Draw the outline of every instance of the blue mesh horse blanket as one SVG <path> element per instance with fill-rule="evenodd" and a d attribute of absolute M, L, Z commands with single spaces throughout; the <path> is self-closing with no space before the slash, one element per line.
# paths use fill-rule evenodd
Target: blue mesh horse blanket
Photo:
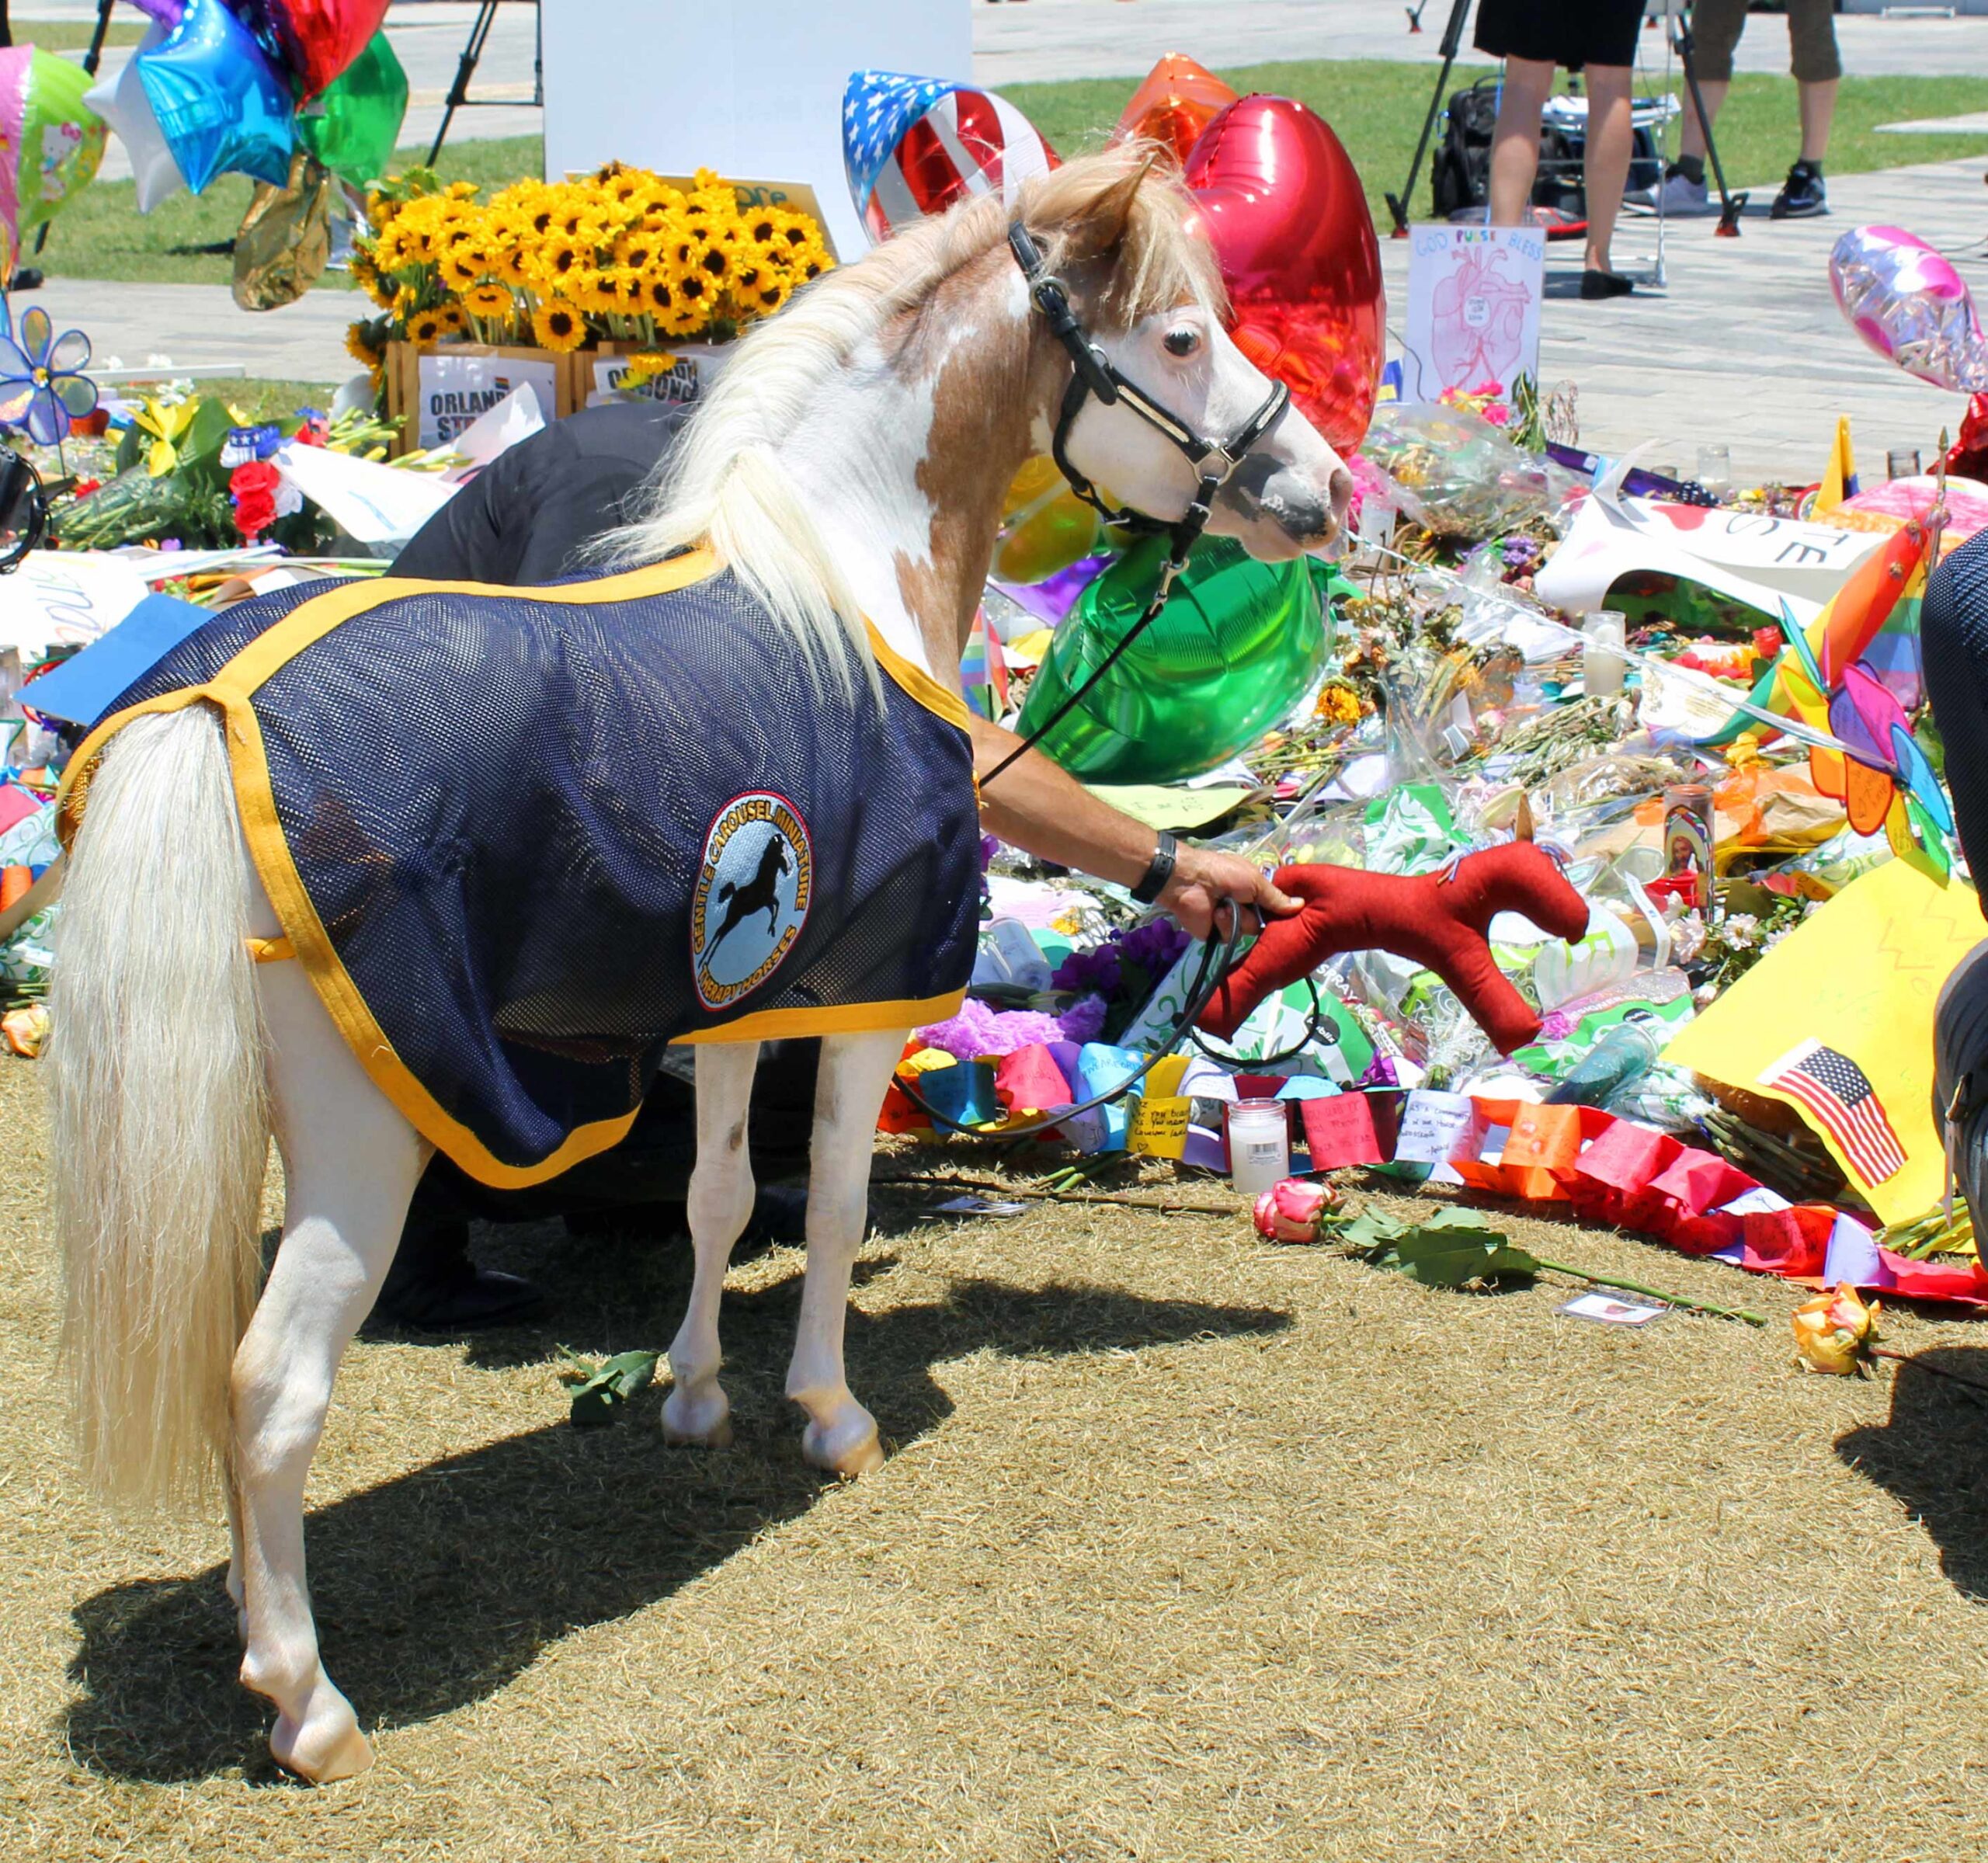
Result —
<path fill-rule="evenodd" d="M 78 755 L 64 801 L 65 833 L 86 812 L 88 772 L 106 742 L 133 717 L 207 700 L 226 713 L 238 803 L 249 850 L 294 951 L 367 1071 L 418 1129 L 475 1178 L 506 1187 L 537 1182 L 614 1143 L 627 1129 L 669 1042 L 823 1034 L 916 1025 L 954 1013 L 971 973 L 977 926 L 978 829 L 964 707 L 927 675 L 878 646 L 885 702 L 824 693 L 805 677 L 790 641 L 702 551 L 624 574 L 528 590 L 398 581 L 308 586 L 243 603 L 192 634 L 128 689 Z"/>

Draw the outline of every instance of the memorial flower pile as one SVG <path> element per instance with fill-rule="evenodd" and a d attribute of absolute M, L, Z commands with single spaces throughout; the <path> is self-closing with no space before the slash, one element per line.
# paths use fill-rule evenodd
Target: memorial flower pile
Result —
<path fill-rule="evenodd" d="M 391 339 L 428 344 L 457 336 L 490 344 L 527 344 L 563 353 L 601 340 L 655 343 L 694 338 L 724 340 L 784 305 L 794 290 L 834 265 L 821 228 L 811 215 L 780 206 L 741 204 L 737 188 L 709 169 L 700 169 L 687 191 L 648 171 L 613 163 L 582 180 L 519 182 L 484 200 L 470 182 L 437 185 L 432 173 L 419 169 L 384 184 L 368 199 L 369 237 L 362 239 L 354 273 L 381 314 L 353 325 L 347 340 L 353 356 L 377 372 Z"/>

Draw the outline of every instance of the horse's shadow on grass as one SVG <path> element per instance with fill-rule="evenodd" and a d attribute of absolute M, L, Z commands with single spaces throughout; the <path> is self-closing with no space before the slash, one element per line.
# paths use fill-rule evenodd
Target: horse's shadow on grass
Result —
<path fill-rule="evenodd" d="M 1883 1427 L 1865 1427 L 1847 1432 L 1835 1443 L 1837 1453 L 1847 1463 L 1890 1491 L 1917 1518 L 1940 1548 L 1944 1576 L 1965 1597 L 1988 1602 L 1988 1391 L 1975 1392 L 1923 1368 L 1928 1364 L 1988 1387 L 1988 1347 L 1959 1347 L 1931 1350 L 1897 1367 L 1889 1419 Z"/>
<path fill-rule="evenodd" d="M 756 1295 L 728 1295 L 724 1321 L 736 1444 L 716 1455 L 669 1448 L 661 1441 L 653 1390 L 614 1428 L 580 1431 L 562 1422 L 434 1465 L 314 1511 L 306 1522 L 314 1604 L 325 1663 L 370 1730 L 441 1715 L 499 1690 L 569 1630 L 621 1618 L 674 1593 L 768 1529 L 805 1512 L 832 1483 L 801 1460 L 798 1416 L 780 1392 L 800 1295 L 798 1276 Z M 235 1621 L 218 1564 L 190 1580 L 127 1583 L 98 1593 L 75 1610 L 82 1642 L 71 1671 L 84 1691 L 67 1712 L 67 1746 L 83 1765 L 121 1778 L 165 1782 L 201 1778 L 235 1766 L 268 1778 L 266 1705 L 238 1687 Z M 888 1445 L 901 1449 L 939 1424 L 952 1409 L 931 1368 L 987 1345 L 1019 1357 L 1054 1357 L 1284 1330 L 1291 1316 L 1276 1309 L 1156 1301 L 1087 1286 L 1022 1287 L 985 1279 L 956 1284 L 943 1302 L 848 1317 L 848 1356 L 857 1391 L 877 1416 Z"/>

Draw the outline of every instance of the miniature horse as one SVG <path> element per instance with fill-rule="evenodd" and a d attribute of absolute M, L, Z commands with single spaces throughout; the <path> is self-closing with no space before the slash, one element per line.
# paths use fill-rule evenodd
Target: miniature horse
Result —
<path fill-rule="evenodd" d="M 352 1708 L 322 1669 L 304 1576 L 302 1496 L 342 1352 L 375 1299 L 424 1164 L 457 1128 L 383 1083 L 397 1057 L 353 1035 L 353 1013 L 305 958 L 306 928 L 242 784 L 239 757 L 255 720 L 204 692 L 158 700 L 78 756 L 65 809 L 73 831 L 55 1006 L 53 1217 L 68 1271 L 66 1342 L 86 1469 L 99 1488 L 127 1500 L 190 1501 L 220 1489 L 228 1500 L 245 1684 L 274 1703 L 273 1756 L 308 1780 L 351 1775 L 372 1759 Z M 791 692 L 881 690 L 879 670 L 958 707 L 959 662 L 1011 478 L 1055 439 L 1065 471 L 1170 523 L 1197 496 L 1212 503 L 1211 529 L 1271 559 L 1321 547 L 1338 530 L 1350 485 L 1341 462 L 1224 334 L 1219 279 L 1183 188 L 1146 148 L 1119 148 L 1073 162 L 1027 186 L 1016 243 L 1006 205 L 985 197 L 919 225 L 815 284 L 752 334 L 686 431 L 648 516 L 612 540 L 622 568 L 599 582 L 524 593 L 436 584 L 419 598 L 435 628 L 497 627 L 505 600 L 586 605 L 695 556 L 728 572 L 792 668 Z M 825 1038 L 813 1131 L 802 1309 L 786 1391 L 805 1413 L 807 1457 L 846 1476 L 881 1461 L 877 1425 L 846 1383 L 842 1340 L 852 1263 L 862 1239 L 874 1121 L 912 1022 Z M 687 1204 L 696 1270 L 662 1418 L 671 1441 L 718 1445 L 730 1436 L 717 1324 L 722 1277 L 754 1195 L 743 1138 L 759 1043 L 718 1029 L 697 1059 L 697 1159 Z M 258 1207 L 272 1131 L 286 1167 L 283 1239 L 260 1291 Z M 1249 437 L 1249 466 L 1219 489 L 1181 447 L 1179 430 Z M 1016 259 L 1037 251 L 1095 349 L 1078 356 Z M 1073 360 L 1142 389 L 1145 402 L 1096 394 L 1069 419 Z M 759 729 L 703 697 L 704 737 Z M 668 740 L 651 746 L 661 776 L 673 757 Z M 595 1024 L 537 1033 L 593 1039 Z M 356 610 L 341 587 L 314 603 Z"/>

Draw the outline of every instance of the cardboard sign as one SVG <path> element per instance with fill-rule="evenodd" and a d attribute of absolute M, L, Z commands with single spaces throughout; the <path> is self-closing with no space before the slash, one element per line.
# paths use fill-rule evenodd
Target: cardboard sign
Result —
<path fill-rule="evenodd" d="M 421 353 L 418 363 L 415 445 L 422 450 L 454 441 L 523 384 L 530 385 L 541 408 L 566 412 L 571 403 L 561 394 L 563 359 L 553 353 L 450 345 Z"/>
<path fill-rule="evenodd" d="M 691 405 L 701 400 L 734 353 L 732 345 L 688 344 L 661 346 L 650 353 L 666 355 L 671 360 L 669 370 L 632 384 L 628 379 L 633 353 L 590 353 L 583 359 L 589 370 L 585 405 L 590 406 L 605 401 L 647 400 L 678 405 Z"/>
<path fill-rule="evenodd" d="M 1451 388 L 1469 393 L 1486 382 L 1496 382 L 1508 397 L 1517 375 L 1537 378 L 1540 308 L 1544 287 L 1545 238 L 1531 229 L 1427 224 L 1413 228 L 1401 399 L 1406 401 L 1434 401 Z"/>

